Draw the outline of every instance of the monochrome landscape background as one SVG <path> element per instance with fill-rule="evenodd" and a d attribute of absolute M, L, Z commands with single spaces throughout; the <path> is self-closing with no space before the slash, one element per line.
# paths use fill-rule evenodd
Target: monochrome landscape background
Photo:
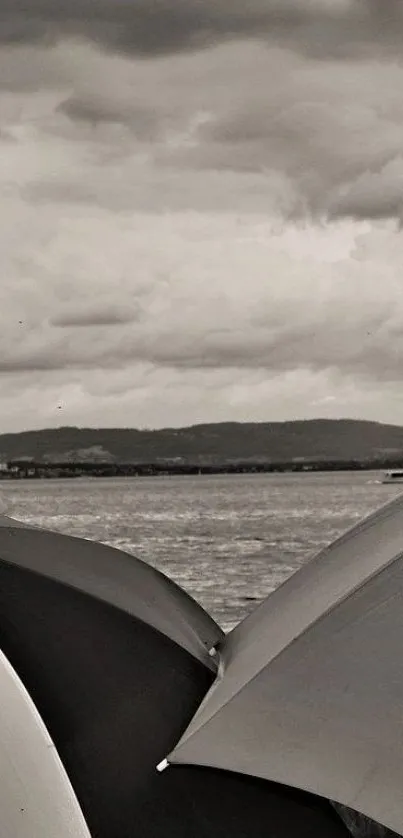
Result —
<path fill-rule="evenodd" d="M 403 424 L 403 288 L 401 279 L 403 184 L 403 10 L 401 0 L 68 0 L 2 0 L 0 7 L 0 431 L 9 432 L 62 426 L 163 428 L 232 421 L 256 422 L 345 417 Z"/>

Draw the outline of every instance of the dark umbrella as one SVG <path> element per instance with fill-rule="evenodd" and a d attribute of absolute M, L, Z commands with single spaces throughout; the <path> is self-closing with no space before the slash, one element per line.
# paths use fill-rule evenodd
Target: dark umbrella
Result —
<path fill-rule="evenodd" d="M 93 838 L 130 838 L 152 834 L 156 790 L 162 784 L 154 767 L 173 746 L 195 712 L 215 676 L 216 664 L 207 652 L 222 636 L 221 630 L 193 600 L 160 573 L 125 553 L 96 543 L 27 527 L 3 518 L 0 528 L 0 647 L 28 691 L 48 729 L 79 800 Z"/>
<path fill-rule="evenodd" d="M 34 528 L 3 518 L 0 522 L 0 648 L 25 688 L 47 729 L 81 807 L 92 838 L 339 838 L 350 834 L 329 802 L 305 791 L 254 777 L 197 765 L 177 765 L 159 773 L 155 766 L 174 749 L 212 684 L 220 681 L 216 660 L 221 658 L 208 653 L 225 643 L 222 632 L 200 606 L 164 576 L 133 557 L 103 545 Z M 51 823 L 43 838 L 58 838 Z M 23 832 L 6 838 L 22 838 Z"/>

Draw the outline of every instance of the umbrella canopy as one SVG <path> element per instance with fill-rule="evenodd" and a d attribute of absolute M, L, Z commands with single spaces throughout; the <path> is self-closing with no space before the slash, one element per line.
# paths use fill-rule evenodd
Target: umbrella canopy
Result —
<path fill-rule="evenodd" d="M 216 664 L 207 650 L 222 637 L 222 632 L 201 607 L 163 575 L 125 553 L 88 541 L 28 527 L 3 518 L 0 527 L 0 648 L 17 673 L 49 731 L 76 794 L 93 838 L 133 838 L 134 828 L 143 837 L 154 835 L 152 813 L 161 780 L 154 766 L 172 748 L 191 719 L 214 678 Z M 53 825 L 41 838 L 64 838 L 64 833 Z M 172 801 L 161 800 L 159 816 L 162 820 Z"/>
<path fill-rule="evenodd" d="M 208 653 L 209 649 L 224 635 L 209 614 L 178 586 L 161 573 L 133 556 L 98 543 L 45 530 L 12 519 L 3 515 L 0 519 L 0 560 L 39 574 L 43 577 L 75 588 L 112 605 L 154 627 L 214 671 L 215 665 Z"/>
<path fill-rule="evenodd" d="M 296 787 L 355 809 L 398 833 L 403 835 L 403 592 L 403 500 L 401 496 L 356 526 L 297 572 L 231 633 L 221 645 L 221 659 L 218 677 L 179 743 L 168 758 L 170 763 L 209 766 Z"/>
<path fill-rule="evenodd" d="M 12 663 L 48 729 L 83 812 L 92 838 L 211 838 L 324 838 L 345 838 L 349 834 L 329 803 L 298 790 L 223 771 L 186 766 L 158 773 L 155 766 L 175 746 L 216 676 L 217 664 L 207 651 L 225 639 L 220 629 L 191 598 L 157 572 L 132 557 L 102 545 L 36 529 L 3 517 L 0 521 L 0 649 Z M 66 837 L 50 816 L 42 828 L 41 838 Z M 12 838 L 26 838 L 17 829 Z"/>
<path fill-rule="evenodd" d="M 44 838 L 51 835 L 60 838 L 90 838 L 90 834 L 66 773 L 51 739 L 33 703 L 17 675 L 4 655 L 0 651 L 0 755 L 1 775 L 0 792 L 1 834 L 10 838 Z"/>

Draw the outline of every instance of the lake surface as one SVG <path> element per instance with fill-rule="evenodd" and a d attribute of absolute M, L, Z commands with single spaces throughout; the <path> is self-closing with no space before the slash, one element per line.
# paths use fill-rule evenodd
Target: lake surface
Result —
<path fill-rule="evenodd" d="M 227 631 L 312 555 L 365 515 L 398 494 L 403 487 L 382 485 L 380 473 L 353 473 L 287 474 L 54 480 L 1 482 L 0 496 L 8 514 L 22 520 L 66 533 L 104 542 L 133 554 L 161 570 L 190 592 Z"/>

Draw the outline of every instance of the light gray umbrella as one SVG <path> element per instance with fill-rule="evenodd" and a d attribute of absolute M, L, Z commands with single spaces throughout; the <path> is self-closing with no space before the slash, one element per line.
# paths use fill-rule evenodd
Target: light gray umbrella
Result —
<path fill-rule="evenodd" d="M 403 835 L 403 495 L 350 530 L 308 563 L 276 591 L 220 644 L 220 668 L 217 678 L 181 740 L 168 757 L 168 763 L 209 766 L 298 788 L 337 802 L 358 811 Z"/>
<path fill-rule="evenodd" d="M 71 838 L 90 838 L 89 831 L 65 770 L 53 743 L 37 710 L 19 678 L 4 655 L 0 651 L 0 758 L 1 776 L 0 789 L 1 835 L 5 838 Z"/>

